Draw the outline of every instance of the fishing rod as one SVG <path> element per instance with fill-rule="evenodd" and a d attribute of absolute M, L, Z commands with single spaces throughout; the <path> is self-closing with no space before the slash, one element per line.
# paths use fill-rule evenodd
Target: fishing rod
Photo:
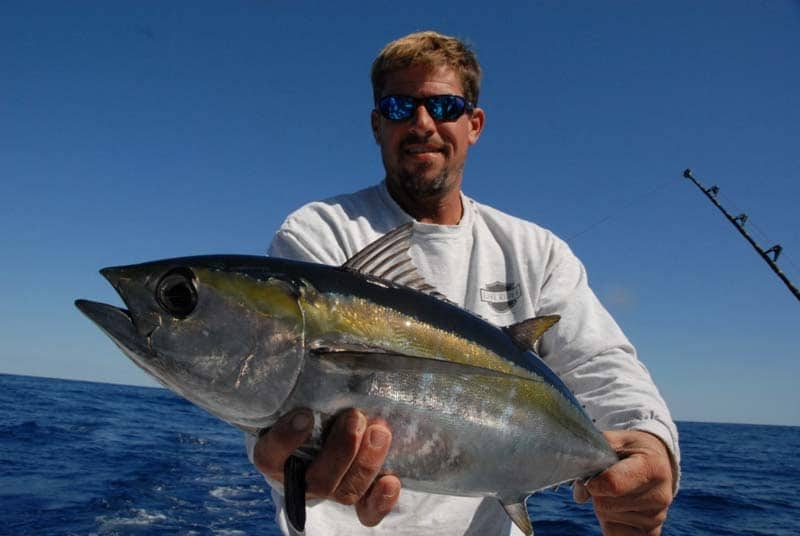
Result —
<path fill-rule="evenodd" d="M 798 300 L 800 300 L 800 291 L 788 278 L 782 271 L 776 262 L 782 251 L 782 247 L 778 243 L 766 250 L 762 249 L 749 234 L 744 226 L 747 220 L 747 215 L 743 213 L 734 217 L 720 204 L 717 198 L 719 191 L 719 187 L 715 185 L 709 188 L 703 187 L 700 183 L 693 175 L 691 169 L 686 169 L 683 173 L 684 177 L 691 180 L 725 216 L 747 240 L 776 274 L 784 283 Z"/>

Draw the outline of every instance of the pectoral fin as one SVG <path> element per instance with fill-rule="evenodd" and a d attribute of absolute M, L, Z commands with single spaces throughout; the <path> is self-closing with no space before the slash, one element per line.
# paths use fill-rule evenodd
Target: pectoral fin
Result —
<path fill-rule="evenodd" d="M 502 500 L 500 500 L 506 512 L 517 527 L 527 536 L 533 536 L 533 529 L 527 512 L 526 503 L 526 496 L 517 502 L 513 503 L 508 503 Z"/>

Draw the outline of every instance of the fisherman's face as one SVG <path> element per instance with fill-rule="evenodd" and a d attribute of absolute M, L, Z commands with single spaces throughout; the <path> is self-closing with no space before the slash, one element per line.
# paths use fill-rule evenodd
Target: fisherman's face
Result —
<path fill-rule="evenodd" d="M 377 111 L 373 111 L 371 118 L 373 132 L 380 147 L 388 185 L 390 192 L 401 191 L 404 198 L 423 202 L 460 192 L 464 166 L 469 146 L 477 142 L 484 123 L 484 112 L 476 107 L 472 113 L 465 113 L 453 121 L 435 121 L 421 102 L 408 120 L 396 121 L 385 118 Z M 380 97 L 391 95 L 400 95 L 421 98 L 437 95 L 464 95 L 460 79 L 454 70 L 448 67 L 415 66 L 389 75 Z"/>

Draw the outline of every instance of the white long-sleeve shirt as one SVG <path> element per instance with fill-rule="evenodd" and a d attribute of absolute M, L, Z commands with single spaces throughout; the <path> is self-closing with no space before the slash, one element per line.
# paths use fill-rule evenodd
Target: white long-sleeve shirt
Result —
<path fill-rule="evenodd" d="M 459 224 L 451 226 L 415 223 L 410 252 L 420 274 L 448 299 L 501 327 L 536 316 L 558 314 L 562 319 L 539 340 L 537 352 L 574 393 L 601 430 L 634 429 L 649 432 L 660 438 L 670 450 L 677 467 L 679 459 L 678 435 L 668 409 L 644 365 L 637 358 L 634 348 L 590 289 L 584 267 L 564 242 L 545 229 L 477 202 L 462 194 L 463 215 Z M 413 219 L 390 197 L 384 182 L 358 192 L 308 204 L 291 214 L 277 231 L 269 250 L 271 256 L 338 265 L 387 232 Z M 496 499 L 435 495 L 403 489 L 397 507 L 375 528 L 361 526 L 353 509 L 330 501 L 311 501 L 307 507 L 306 535 L 444 535 L 523 534 L 512 523 Z M 271 481 L 279 526 L 287 534 L 281 486 Z M 251 460 L 254 439 L 247 440 Z"/>

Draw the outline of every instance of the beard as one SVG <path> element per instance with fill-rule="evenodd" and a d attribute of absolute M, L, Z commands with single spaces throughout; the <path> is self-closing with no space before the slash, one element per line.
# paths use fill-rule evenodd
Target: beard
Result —
<path fill-rule="evenodd" d="M 405 165 L 401 162 L 394 166 L 390 165 L 384 158 L 384 166 L 387 172 L 386 180 L 396 188 L 402 191 L 406 198 L 423 202 L 429 200 L 442 197 L 454 187 L 460 187 L 460 176 L 463 169 L 454 169 L 451 162 L 446 160 L 439 170 L 432 169 L 438 164 L 432 163 L 418 163 L 412 166 Z"/>
<path fill-rule="evenodd" d="M 399 174 L 395 178 L 395 183 L 399 185 L 408 196 L 415 199 L 422 199 L 439 196 L 446 191 L 450 175 L 450 169 L 446 166 L 441 169 L 439 173 L 431 177 L 424 171 L 417 171 L 401 170 Z"/>

